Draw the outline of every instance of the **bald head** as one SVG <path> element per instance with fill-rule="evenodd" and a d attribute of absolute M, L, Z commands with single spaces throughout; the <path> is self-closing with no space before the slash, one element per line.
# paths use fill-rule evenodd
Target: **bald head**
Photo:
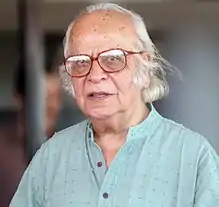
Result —
<path fill-rule="evenodd" d="M 68 41 L 69 46 L 68 55 L 72 55 L 72 48 L 80 48 L 80 51 L 73 51 L 76 53 L 84 53 L 89 51 L 89 47 L 92 48 L 96 48 L 97 52 L 99 50 L 103 50 L 113 48 L 123 47 L 129 43 L 131 45 L 126 49 L 131 49 L 132 45 L 135 41 L 137 37 L 135 31 L 134 26 L 131 20 L 130 16 L 120 12 L 109 10 L 111 11 L 104 10 L 96 11 L 91 13 L 85 14 L 79 17 L 75 22 L 73 26 L 70 31 L 69 42 Z M 103 48 L 98 48 L 97 39 L 99 44 Z M 84 51 L 83 46 L 86 46 Z"/>
<path fill-rule="evenodd" d="M 126 32 L 134 32 L 134 29 L 130 16 L 120 12 L 111 10 L 110 11 L 104 10 L 96 11 L 91 13 L 85 14 L 81 16 L 76 20 L 74 28 L 77 30 L 77 29 L 83 29 L 89 27 L 91 30 L 91 32 L 99 32 L 97 31 L 101 29 L 106 31 L 104 32 L 108 32 L 108 31 L 113 29 L 115 33 L 116 32 L 120 32 L 124 34 Z M 80 31 L 82 30 L 78 30 L 78 33 L 82 32 Z"/>

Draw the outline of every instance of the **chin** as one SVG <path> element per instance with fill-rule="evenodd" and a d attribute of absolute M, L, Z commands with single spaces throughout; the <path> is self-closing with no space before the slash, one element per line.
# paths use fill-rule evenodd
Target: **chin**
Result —
<path fill-rule="evenodd" d="M 81 111 L 90 119 L 103 120 L 108 118 L 112 116 L 119 111 L 115 110 L 116 107 L 115 107 L 111 105 L 106 105 L 104 106 L 88 106 L 83 109 L 86 109 Z"/>
<path fill-rule="evenodd" d="M 90 119 L 103 120 L 110 118 L 113 114 L 116 114 L 111 112 L 107 112 L 109 113 L 102 111 L 104 110 L 100 111 L 95 111 L 97 110 L 93 111 L 87 113 L 87 117 Z"/>

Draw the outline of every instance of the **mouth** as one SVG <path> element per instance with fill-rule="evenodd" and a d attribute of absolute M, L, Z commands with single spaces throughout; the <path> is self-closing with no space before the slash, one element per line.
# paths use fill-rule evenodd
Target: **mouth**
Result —
<path fill-rule="evenodd" d="M 91 100 L 102 100 L 108 98 L 113 95 L 112 93 L 102 92 L 93 92 L 88 94 L 88 98 Z"/>

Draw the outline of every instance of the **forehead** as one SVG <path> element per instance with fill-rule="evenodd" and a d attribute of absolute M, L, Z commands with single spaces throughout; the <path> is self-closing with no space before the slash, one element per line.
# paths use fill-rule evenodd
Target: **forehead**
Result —
<path fill-rule="evenodd" d="M 90 14 L 86 14 L 80 17 L 75 23 L 70 32 L 69 45 L 69 49 L 70 53 L 79 52 L 84 52 L 88 53 L 91 52 L 105 50 L 112 48 L 117 48 L 119 47 L 125 49 L 131 49 L 127 47 L 132 47 L 136 39 L 136 35 L 134 27 L 130 17 L 120 12 L 112 11 L 97 11 Z"/>

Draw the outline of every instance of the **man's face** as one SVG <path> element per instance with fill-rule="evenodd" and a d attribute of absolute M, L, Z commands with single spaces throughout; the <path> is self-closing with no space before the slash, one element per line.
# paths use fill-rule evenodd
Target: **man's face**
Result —
<path fill-rule="evenodd" d="M 90 118 L 103 119 L 107 118 L 117 113 L 124 112 L 126 111 L 135 105 L 136 101 L 141 101 L 141 97 L 139 89 L 133 84 L 133 77 L 136 70 L 136 62 L 135 55 L 127 55 L 127 66 L 121 71 L 114 73 L 107 73 L 98 65 L 97 61 L 94 61 L 90 72 L 87 76 L 78 78 L 73 78 L 72 81 L 75 92 L 76 101 L 84 114 Z M 71 36 L 69 46 L 67 53 L 67 57 L 73 55 L 83 54 L 95 57 L 103 51 L 111 49 L 119 48 L 130 51 L 134 51 L 134 45 L 136 42 L 136 36 L 130 17 L 114 11 L 98 11 L 81 17 L 75 24 L 71 32 Z M 88 96 L 93 93 L 101 95 L 98 93 L 111 94 L 104 96 Z"/>

